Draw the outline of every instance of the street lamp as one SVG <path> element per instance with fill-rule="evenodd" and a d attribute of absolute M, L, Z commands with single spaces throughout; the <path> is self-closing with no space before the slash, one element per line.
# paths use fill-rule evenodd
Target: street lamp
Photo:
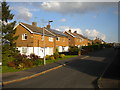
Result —
<path fill-rule="evenodd" d="M 45 37 L 44 39 L 45 35 L 44 37 L 45 33 L 45 28 L 43 24 L 43 38 L 44 42 L 43 40 L 44 46 L 43 44 L 44 48 L 44 65 L 46 65 L 46 61 L 45 54 Z M 50 20 L 48 22 L 49 26 L 51 22 L 52 22 L 54 21 Z M 45 23 L 43 19 L 42 22 L 43 23 Z"/>

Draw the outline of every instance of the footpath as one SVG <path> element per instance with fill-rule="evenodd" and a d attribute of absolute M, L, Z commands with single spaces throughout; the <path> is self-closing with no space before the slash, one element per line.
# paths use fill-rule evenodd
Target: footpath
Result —
<path fill-rule="evenodd" d="M 119 67 L 120 63 L 120 49 L 118 49 L 114 52 L 116 52 L 116 54 L 112 62 L 111 63 L 106 69 L 103 73 L 101 77 L 99 78 L 98 83 L 98 87 L 101 88 L 120 88 L 120 76 L 119 71 L 120 65 Z"/>

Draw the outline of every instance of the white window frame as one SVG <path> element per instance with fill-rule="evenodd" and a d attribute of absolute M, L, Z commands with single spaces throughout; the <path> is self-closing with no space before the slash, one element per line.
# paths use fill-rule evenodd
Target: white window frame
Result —
<path fill-rule="evenodd" d="M 60 41 L 60 37 L 58 37 L 55 39 L 58 41 Z M 56 39 L 58 38 L 58 40 Z"/>
<path fill-rule="evenodd" d="M 49 37 L 49 41 L 52 42 L 53 42 L 53 37 Z"/>
<path fill-rule="evenodd" d="M 41 36 L 41 40 L 44 41 L 45 36 Z"/>
<path fill-rule="evenodd" d="M 23 35 L 22 33 L 22 40 L 26 40 L 28 39 L 24 37 L 27 37 L 27 35 L 25 32 Z"/>

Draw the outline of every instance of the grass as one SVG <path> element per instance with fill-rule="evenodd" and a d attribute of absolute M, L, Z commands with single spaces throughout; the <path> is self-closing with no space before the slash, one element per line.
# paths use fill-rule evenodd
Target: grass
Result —
<path fill-rule="evenodd" d="M 5 66 L 0 66 L 0 71 L 2 71 L 2 73 L 12 72 L 16 72 L 28 69 L 31 69 L 29 68 L 19 69 L 15 69 L 11 67 Z M 48 64 L 56 62 L 60 60 L 64 60 L 70 58 L 78 56 L 79 55 L 67 55 L 63 58 L 59 58 L 55 60 L 46 60 L 46 64 Z M 38 66 L 39 66 L 43 65 L 41 64 L 39 65 Z M 36 66 L 32 66 L 35 67 L 36 67 Z"/>
<path fill-rule="evenodd" d="M 47 64 L 56 62 L 60 60 L 64 60 L 70 58 L 78 56 L 79 55 L 66 55 L 65 57 L 56 59 L 54 60 L 46 60 L 46 62 Z"/>

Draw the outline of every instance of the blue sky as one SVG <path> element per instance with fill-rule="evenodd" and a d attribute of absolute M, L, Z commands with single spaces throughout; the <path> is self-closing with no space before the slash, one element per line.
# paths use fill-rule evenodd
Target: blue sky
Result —
<path fill-rule="evenodd" d="M 34 21 L 37 22 L 37 26 L 42 27 L 42 20 L 44 20 L 44 26 L 46 26 L 49 19 L 54 21 L 51 23 L 51 28 L 56 29 L 62 31 L 69 30 L 69 28 L 73 31 L 77 30 L 78 32 L 86 36 L 91 39 L 93 39 L 96 37 L 98 37 L 108 42 L 118 42 L 118 4 L 114 2 L 95 2 L 83 2 L 85 3 L 79 2 L 25 2 L 11 2 L 7 3 L 10 5 L 11 12 L 15 15 L 14 18 L 17 22 L 24 22 L 30 24 Z"/>

